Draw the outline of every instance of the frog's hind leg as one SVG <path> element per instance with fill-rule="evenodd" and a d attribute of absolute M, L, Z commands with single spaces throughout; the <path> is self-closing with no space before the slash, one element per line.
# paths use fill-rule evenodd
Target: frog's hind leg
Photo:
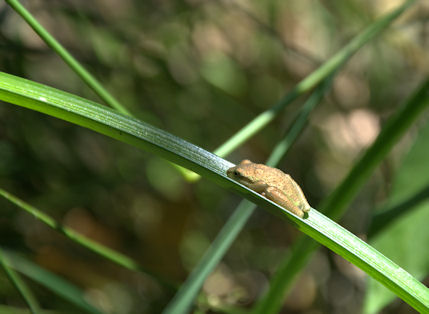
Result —
<path fill-rule="evenodd" d="M 282 191 L 275 187 L 269 187 L 261 194 L 277 204 L 298 216 L 302 218 L 304 217 L 304 212 L 290 199 L 285 195 Z"/>

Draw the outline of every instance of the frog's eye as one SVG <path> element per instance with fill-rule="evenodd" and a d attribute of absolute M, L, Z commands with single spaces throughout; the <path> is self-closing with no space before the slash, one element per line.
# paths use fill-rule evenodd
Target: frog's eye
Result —
<path fill-rule="evenodd" d="M 243 176 L 242 172 L 241 172 L 238 170 L 234 170 L 233 174 L 234 176 L 235 177 L 239 179 L 243 178 Z"/>

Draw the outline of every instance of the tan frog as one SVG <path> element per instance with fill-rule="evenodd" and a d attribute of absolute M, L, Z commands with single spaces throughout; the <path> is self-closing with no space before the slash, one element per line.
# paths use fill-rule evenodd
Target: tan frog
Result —
<path fill-rule="evenodd" d="M 243 160 L 237 165 L 227 170 L 227 176 L 232 179 L 242 184 L 260 194 L 293 213 L 302 218 L 305 212 L 308 212 L 311 208 L 298 184 L 287 174 L 278 169 L 267 166 L 263 164 L 259 164 L 253 163 L 249 160 Z"/>

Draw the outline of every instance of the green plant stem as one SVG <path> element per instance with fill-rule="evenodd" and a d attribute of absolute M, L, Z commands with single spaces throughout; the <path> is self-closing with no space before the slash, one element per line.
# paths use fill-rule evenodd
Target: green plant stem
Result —
<path fill-rule="evenodd" d="M 345 46 L 311 74 L 301 81 L 276 104 L 274 106 L 260 114 L 214 151 L 215 154 L 222 157 L 226 156 L 262 129 L 270 122 L 289 104 L 302 94 L 314 88 L 317 84 L 337 70 L 359 49 L 383 30 L 394 20 L 417 0 L 408 0 L 394 11 L 379 19 L 365 29 L 362 33 L 355 37 Z"/>
<path fill-rule="evenodd" d="M 0 247 L 0 265 L 3 269 L 11 282 L 16 288 L 23 298 L 27 304 L 29 308 L 31 313 L 34 314 L 41 313 L 38 303 L 36 299 L 27 286 L 20 277 L 13 269 L 9 267 L 10 261 L 8 261 L 6 256 L 3 253 L 3 251 Z"/>
<path fill-rule="evenodd" d="M 396 142 L 400 139 L 420 114 L 429 104 L 429 79 L 427 79 L 396 113 L 395 115 L 390 118 L 375 141 L 351 170 L 346 177 L 330 196 L 319 206 L 320 210 L 336 221 L 340 217 L 357 194 L 360 189 L 371 175 L 375 168 L 384 158 L 392 148 Z M 280 264 L 279 268 L 271 281 L 269 290 L 265 296 L 260 300 L 255 308 L 254 313 L 277 313 L 283 302 L 286 291 L 289 289 L 299 271 L 304 267 L 314 251 L 320 246 L 307 237 L 303 237 L 294 244 L 292 251 Z"/>
<path fill-rule="evenodd" d="M 56 222 L 53 218 L 25 202 L 1 188 L 0 189 L 0 195 L 14 204 L 19 208 L 24 210 L 49 227 L 61 233 L 74 242 L 88 249 L 106 259 L 127 269 L 144 273 L 154 278 L 159 282 L 171 289 L 175 290 L 176 286 L 160 276 L 146 269 L 130 258 L 122 254 L 96 242 L 75 231 Z"/>
<path fill-rule="evenodd" d="M 45 42 L 48 46 L 52 48 L 89 87 L 107 104 L 113 108 L 126 115 L 130 115 L 129 111 L 123 106 L 101 85 L 99 81 L 86 70 L 63 46 L 34 18 L 29 11 L 22 6 L 18 0 L 5 0 L 28 24 Z"/>
<path fill-rule="evenodd" d="M 216 237 L 202 258 L 182 285 L 177 293 L 163 312 L 165 314 L 180 314 L 188 312 L 203 284 L 205 280 L 215 268 L 226 253 L 255 210 L 257 206 L 253 203 L 247 200 L 243 200 L 234 211 L 226 223 Z M 291 146 L 296 140 L 308 121 L 309 115 L 314 108 L 321 100 L 330 87 L 332 79 L 328 78 L 325 82 L 320 85 L 309 98 L 304 105 L 293 123 L 283 139 L 277 144 L 267 161 L 267 165 L 275 167 L 286 154 Z"/>

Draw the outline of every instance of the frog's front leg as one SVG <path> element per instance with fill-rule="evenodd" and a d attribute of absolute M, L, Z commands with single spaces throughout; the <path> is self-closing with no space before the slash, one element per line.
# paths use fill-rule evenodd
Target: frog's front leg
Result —
<path fill-rule="evenodd" d="M 253 183 L 250 183 L 246 184 L 249 188 L 258 193 L 262 194 L 267 190 L 268 186 L 265 182 L 261 181 L 257 181 Z"/>
<path fill-rule="evenodd" d="M 304 211 L 290 199 L 285 195 L 282 191 L 275 187 L 267 187 L 265 191 L 261 194 L 266 197 L 272 201 L 288 210 L 293 213 L 302 218 L 304 215 Z"/>

